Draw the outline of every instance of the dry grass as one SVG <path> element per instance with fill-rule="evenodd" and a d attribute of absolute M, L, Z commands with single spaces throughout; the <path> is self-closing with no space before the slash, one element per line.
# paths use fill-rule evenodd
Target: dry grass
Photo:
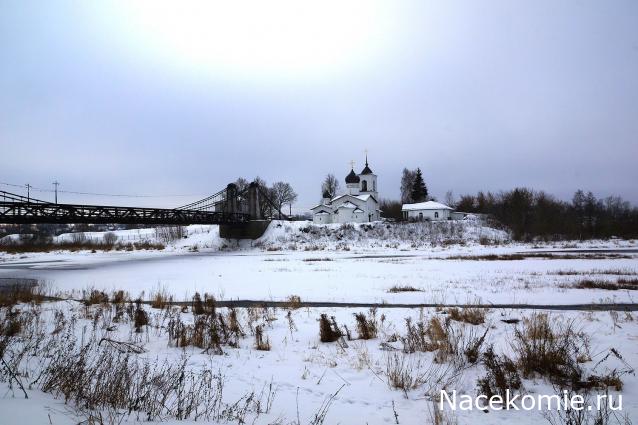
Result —
<path fill-rule="evenodd" d="M 414 359 L 408 355 L 400 353 L 391 353 L 386 359 L 386 375 L 388 383 L 391 388 L 399 389 L 403 391 L 406 397 L 408 392 L 419 387 L 425 383 L 424 377 L 420 372 L 420 360 Z"/>
<path fill-rule="evenodd" d="M 588 271 L 566 270 L 550 271 L 546 274 L 553 275 L 569 276 L 574 275 L 583 275 L 587 276 L 596 275 L 603 275 L 626 276 L 634 276 L 638 275 L 637 271 L 630 269 L 593 269 Z"/>
<path fill-rule="evenodd" d="M 423 292 L 423 290 L 409 285 L 395 285 L 390 288 L 389 288 L 387 292 L 391 293 L 412 292 Z"/>
<path fill-rule="evenodd" d="M 43 286 L 37 284 L 33 281 L 28 279 L 23 280 L 17 279 L 12 279 L 10 284 L 5 286 L 0 286 L 0 307 L 6 307 L 15 305 L 19 303 L 29 303 L 33 302 L 38 304 L 45 299 Z"/>
<path fill-rule="evenodd" d="M 0 252 L 5 252 L 11 254 L 15 254 L 41 252 L 53 252 L 62 250 L 67 251 L 74 252 L 86 250 L 95 252 L 98 251 L 108 251 L 115 250 L 120 251 L 124 250 L 128 251 L 139 250 L 164 250 L 165 244 L 147 241 L 139 242 L 135 242 L 131 244 L 104 242 L 106 241 L 94 242 L 87 239 L 77 238 L 76 240 L 67 242 L 54 243 L 49 240 L 41 241 L 31 241 L 16 243 L 8 243 L 0 244 Z"/>
<path fill-rule="evenodd" d="M 456 255 L 439 258 L 440 259 L 447 260 L 491 261 L 516 261 L 530 259 L 567 260 L 586 259 L 584 260 L 613 259 L 630 259 L 634 257 L 628 255 L 609 253 L 584 253 L 580 254 L 538 253 L 514 253 L 512 254 L 497 254 L 475 255 Z"/>
<path fill-rule="evenodd" d="M 607 280 L 597 279 L 583 279 L 579 281 L 572 285 L 573 288 L 584 289 L 592 289 L 615 290 L 638 290 L 638 279 L 634 278 L 620 278 L 615 282 Z"/>
<path fill-rule="evenodd" d="M 161 289 L 154 294 L 151 299 L 151 307 L 157 309 L 163 309 L 172 303 L 172 298 L 165 289 Z"/>
<path fill-rule="evenodd" d="M 448 309 L 447 312 L 451 320 L 467 323 L 469 324 L 476 325 L 483 324 L 485 321 L 487 310 L 482 308 L 471 307 L 467 307 L 459 308 L 454 307 Z"/>
<path fill-rule="evenodd" d="M 524 377 L 531 377 L 536 374 L 548 378 L 551 382 L 561 385 L 570 385 L 581 380 L 583 372 L 577 360 L 587 350 L 588 342 L 584 334 L 578 333 L 574 330 L 573 322 L 551 321 L 546 313 L 536 313 L 528 318 L 524 319 L 522 328 L 517 327 L 514 333 L 514 339 L 511 344 L 514 352 L 518 355 L 518 364 Z"/>

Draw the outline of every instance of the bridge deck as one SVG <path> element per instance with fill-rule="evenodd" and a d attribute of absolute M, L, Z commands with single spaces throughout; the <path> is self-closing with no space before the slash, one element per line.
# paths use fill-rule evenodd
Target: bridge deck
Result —
<path fill-rule="evenodd" d="M 0 202 L 0 223 L 9 224 L 24 224 L 51 223 L 68 224 L 72 223 L 105 224 L 117 223 L 124 224 L 171 225 L 206 224 L 238 224 L 248 222 L 250 218 L 249 214 L 181 209 L 168 209 L 133 207 L 62 204 L 49 203 L 37 202 Z"/>

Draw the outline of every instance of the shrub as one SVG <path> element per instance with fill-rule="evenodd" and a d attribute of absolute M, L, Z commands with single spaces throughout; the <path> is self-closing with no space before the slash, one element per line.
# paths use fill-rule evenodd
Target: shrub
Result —
<path fill-rule="evenodd" d="M 548 315 L 544 313 L 537 313 L 523 321 L 523 329 L 516 327 L 512 344 L 513 351 L 518 355 L 518 363 L 525 378 L 537 374 L 546 377 L 553 383 L 560 385 L 571 385 L 580 381 L 583 372 L 577 361 L 582 350 L 586 343 L 584 335 L 575 333 L 572 323 L 555 322 L 554 328 L 550 323 Z"/>
<path fill-rule="evenodd" d="M 142 301 L 139 297 L 135 302 L 134 319 L 134 324 L 135 330 L 138 334 L 142 331 L 142 327 L 149 324 L 149 320 L 148 315 L 142 307 Z"/>
<path fill-rule="evenodd" d="M 286 299 L 287 305 L 286 303 L 286 308 L 291 309 L 297 309 L 301 307 L 301 297 L 297 295 L 291 295 Z"/>
<path fill-rule="evenodd" d="M 103 240 L 105 245 L 109 246 L 113 246 L 117 242 L 118 238 L 116 234 L 112 232 L 108 232 L 103 235 Z"/>
<path fill-rule="evenodd" d="M 520 389 L 522 385 L 520 376 L 517 370 L 516 365 L 510 358 L 505 355 L 500 356 L 495 354 L 492 345 L 483 354 L 481 360 L 487 371 L 487 375 L 485 377 L 478 379 L 478 390 L 480 394 L 485 395 L 489 398 L 493 396 L 498 395 L 505 398 L 508 389 L 511 391 Z"/>
<path fill-rule="evenodd" d="M 87 306 L 98 304 L 107 304 L 109 301 L 109 295 L 104 292 L 96 290 L 92 290 L 89 292 L 84 294 L 84 304 Z"/>
<path fill-rule="evenodd" d="M 333 315 L 329 320 L 326 314 L 321 314 L 319 321 L 320 327 L 320 338 L 321 342 L 333 342 L 338 340 L 342 335 L 342 334 Z"/>
<path fill-rule="evenodd" d="M 371 307 L 368 317 L 363 313 L 356 313 L 354 314 L 357 324 L 357 331 L 360 339 L 369 340 L 377 337 L 377 330 L 376 309 Z"/>
<path fill-rule="evenodd" d="M 262 326 L 260 325 L 259 325 L 255 327 L 255 347 L 257 350 L 264 351 L 270 351 L 271 347 L 268 338 L 264 339 L 264 335 Z"/>

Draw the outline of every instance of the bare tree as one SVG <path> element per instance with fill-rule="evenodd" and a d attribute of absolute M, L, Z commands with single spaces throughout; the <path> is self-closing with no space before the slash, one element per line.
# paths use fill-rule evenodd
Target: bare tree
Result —
<path fill-rule="evenodd" d="M 452 190 L 448 190 L 445 195 L 445 204 L 453 208 L 455 207 L 455 199 Z"/>
<path fill-rule="evenodd" d="M 328 193 L 330 198 L 336 197 L 338 191 L 340 187 L 339 180 L 332 174 L 328 174 L 325 178 L 321 186 L 322 198 L 324 193 Z"/>
<path fill-rule="evenodd" d="M 280 212 L 283 204 L 288 204 L 290 207 L 290 213 L 291 211 L 291 205 L 297 200 L 297 195 L 290 184 L 286 182 L 276 182 L 270 189 L 270 193 L 271 199 L 277 206 Z"/>
<path fill-rule="evenodd" d="M 246 189 L 248 187 L 249 183 L 245 178 L 241 177 L 240 177 L 233 183 L 237 186 L 237 190 L 239 194 L 240 193 Z"/>
<path fill-rule="evenodd" d="M 416 170 L 409 170 L 406 168 L 404 168 L 402 174 L 400 192 L 401 190 L 401 201 L 404 203 L 412 203 L 413 201 L 412 195 L 414 183 L 416 176 Z"/>

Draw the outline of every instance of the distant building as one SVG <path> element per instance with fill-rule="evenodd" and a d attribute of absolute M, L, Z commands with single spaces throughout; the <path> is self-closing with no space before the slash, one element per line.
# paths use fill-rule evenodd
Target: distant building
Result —
<path fill-rule="evenodd" d="M 403 218 L 407 220 L 432 221 L 458 219 L 462 219 L 464 216 L 458 216 L 453 212 L 453 208 L 441 203 L 433 201 L 428 201 L 426 202 L 407 204 L 403 204 L 402 211 Z"/>
<path fill-rule="evenodd" d="M 321 203 L 311 209 L 313 216 L 313 222 L 318 224 L 339 223 L 347 223 L 351 222 L 362 223 L 380 220 L 380 214 L 377 187 L 377 176 L 373 173 L 368 164 L 367 155 L 364 169 L 358 174 L 355 173 L 353 167 L 345 179 L 346 185 L 346 193 L 332 198 L 330 198 L 330 194 L 324 193 L 323 198 Z"/>

